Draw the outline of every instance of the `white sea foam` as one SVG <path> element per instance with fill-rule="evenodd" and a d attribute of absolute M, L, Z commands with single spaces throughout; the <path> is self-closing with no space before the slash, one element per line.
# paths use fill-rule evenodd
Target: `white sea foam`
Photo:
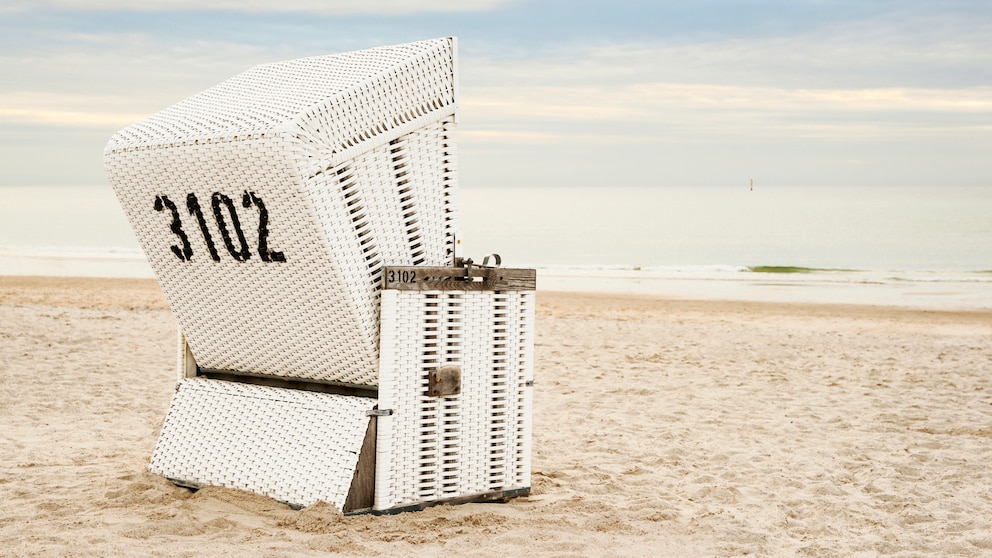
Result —
<path fill-rule="evenodd" d="M 743 300 L 777 302 L 798 302 L 887 306 L 950 310 L 992 310 L 992 273 L 949 273 L 907 272 L 896 274 L 889 272 L 847 272 L 757 273 L 749 271 L 649 270 L 538 268 L 538 291 L 594 292 L 655 295 L 680 299 L 709 300 Z"/>
<path fill-rule="evenodd" d="M 819 301 L 954 308 L 991 308 L 992 302 L 992 188 L 781 188 L 750 191 L 738 188 L 462 189 L 459 195 L 463 255 L 474 257 L 498 251 L 505 266 L 539 268 L 539 290 L 639 292 L 681 297 Z M 109 187 L 51 188 L 0 187 L 0 274 L 65 275 L 152 277 L 151 271 Z M 758 265 L 784 273 L 755 273 Z M 273 234 L 278 234 L 278 216 L 273 216 Z"/>
<path fill-rule="evenodd" d="M 111 247 L 0 247 L 0 274 L 13 275 L 148 278 L 155 277 L 142 251 L 133 248 Z"/>
<path fill-rule="evenodd" d="M 139 248 L 111 246 L 84 246 L 80 247 L 62 246 L 38 246 L 34 247 L 0 246 L 0 255 L 15 257 L 52 258 L 85 259 L 127 259 L 131 258 L 144 259 L 144 253 Z"/>

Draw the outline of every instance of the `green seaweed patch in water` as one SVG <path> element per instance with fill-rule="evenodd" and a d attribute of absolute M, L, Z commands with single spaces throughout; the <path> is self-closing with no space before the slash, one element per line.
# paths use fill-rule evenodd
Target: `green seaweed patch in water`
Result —
<path fill-rule="evenodd" d="M 829 272 L 852 272 L 857 270 L 845 269 L 817 268 L 794 266 L 752 266 L 747 268 L 750 272 L 759 273 L 772 273 L 787 274 L 806 273 Z"/>

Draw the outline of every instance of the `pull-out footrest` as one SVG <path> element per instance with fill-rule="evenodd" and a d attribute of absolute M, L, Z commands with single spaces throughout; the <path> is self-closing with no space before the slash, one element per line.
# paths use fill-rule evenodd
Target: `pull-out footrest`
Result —
<path fill-rule="evenodd" d="M 182 379 L 170 407 L 150 464 L 151 472 L 163 475 L 178 484 L 191 487 L 222 486 L 263 494 L 296 507 L 308 506 L 319 500 L 334 504 L 343 511 L 371 506 L 371 478 L 363 483 L 357 474 L 360 454 L 367 435 L 374 439 L 374 432 L 369 432 L 370 418 L 365 413 L 376 406 L 375 399 L 200 378 Z"/>

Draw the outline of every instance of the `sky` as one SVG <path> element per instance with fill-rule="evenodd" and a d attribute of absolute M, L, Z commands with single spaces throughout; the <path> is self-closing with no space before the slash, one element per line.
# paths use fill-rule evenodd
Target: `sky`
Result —
<path fill-rule="evenodd" d="M 114 132 L 258 64 L 447 36 L 458 36 L 460 81 L 459 164 L 460 187 L 724 186 L 754 184 L 770 186 L 992 186 L 992 2 L 981 0 L 608 0 L 1 0 L 0 15 L 0 185 L 107 185 L 102 162 L 103 148 Z"/>

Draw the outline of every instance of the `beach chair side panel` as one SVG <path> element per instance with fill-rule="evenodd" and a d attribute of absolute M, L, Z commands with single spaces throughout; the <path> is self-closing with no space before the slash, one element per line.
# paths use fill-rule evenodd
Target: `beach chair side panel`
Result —
<path fill-rule="evenodd" d="M 358 234 L 346 230 L 334 238 L 334 245 L 322 229 L 301 183 L 291 180 L 296 174 L 286 145 L 279 137 L 124 151 L 107 160 L 120 200 L 199 366 L 203 368 L 354 383 L 374 383 L 378 363 L 373 320 L 357 311 L 373 305 L 369 296 L 347 272 L 361 265 Z"/>
<path fill-rule="evenodd" d="M 499 292 L 489 291 L 408 291 L 383 290 L 379 405 L 388 414 L 378 417 L 376 459 L 375 511 L 415 508 L 428 504 L 526 493 L 530 488 L 531 418 L 533 375 L 534 291 Z M 459 394 L 437 397 L 428 394 L 429 375 L 443 365 L 459 367 L 461 382 Z"/>

